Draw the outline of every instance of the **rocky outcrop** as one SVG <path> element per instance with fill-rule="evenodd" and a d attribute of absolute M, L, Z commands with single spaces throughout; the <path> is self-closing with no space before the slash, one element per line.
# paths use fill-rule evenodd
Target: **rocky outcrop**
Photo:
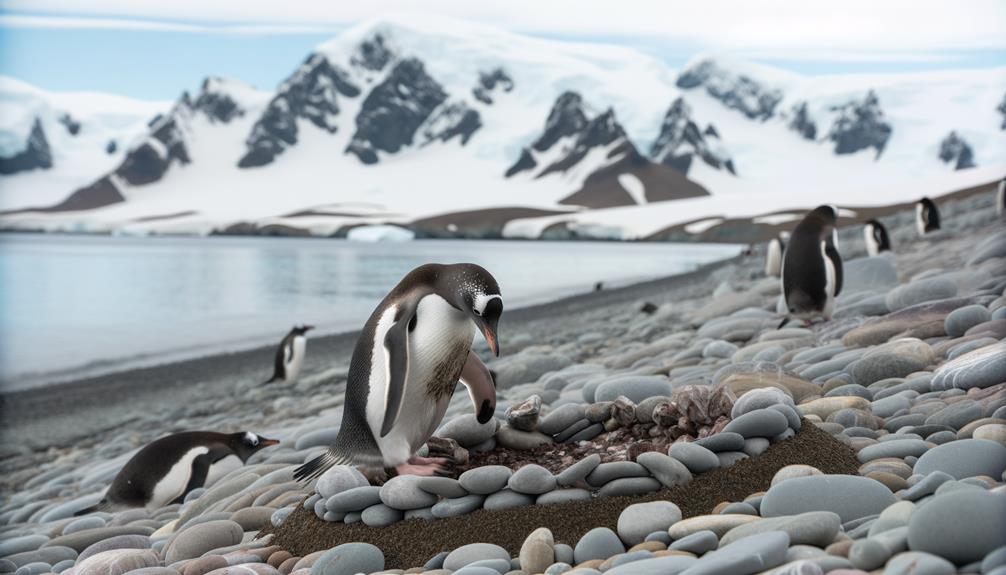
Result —
<path fill-rule="evenodd" d="M 973 151 L 970 145 L 953 130 L 940 142 L 939 157 L 945 164 L 954 164 L 954 170 L 960 170 L 975 167 Z"/>
<path fill-rule="evenodd" d="M 835 153 L 839 155 L 854 153 L 872 147 L 876 152 L 876 158 L 880 157 L 892 132 L 892 127 L 885 119 L 876 95 L 871 89 L 861 102 L 854 100 L 831 109 L 838 113 L 826 138 L 835 143 Z"/>
<path fill-rule="evenodd" d="M 482 125 L 481 118 L 478 112 L 470 108 L 463 102 L 445 103 L 432 113 L 429 119 L 420 130 L 423 146 L 435 141 L 446 142 L 455 137 L 459 137 L 461 144 L 465 145 L 471 137 Z"/>
<path fill-rule="evenodd" d="M 254 126 L 246 142 L 247 152 L 239 161 L 238 166 L 242 168 L 262 166 L 270 163 L 288 147 L 296 144 L 298 135 L 297 119 L 304 119 L 321 129 L 334 133 L 337 129 L 335 119 L 339 112 L 337 96 L 356 97 L 361 91 L 352 81 L 346 71 L 330 63 L 326 57 L 320 54 L 313 54 L 280 87 L 277 93 Z M 362 60 L 360 65 L 375 65 L 381 59 L 376 53 L 372 53 L 370 59 Z"/>
<path fill-rule="evenodd" d="M 813 141 L 816 137 L 817 133 L 817 128 L 816 124 L 810 116 L 807 107 L 807 102 L 803 101 L 793 106 L 791 112 L 791 117 L 787 125 L 789 129 L 797 133 L 805 139 Z"/>
<path fill-rule="evenodd" d="M 28 135 L 24 150 L 10 156 L 0 156 L 0 175 L 7 175 L 39 169 L 44 170 L 53 167 L 51 151 L 42 126 L 40 120 L 36 118 Z"/>
<path fill-rule="evenodd" d="M 235 118 L 243 116 L 245 112 L 233 98 L 223 88 L 224 81 L 219 78 L 209 77 L 203 80 L 200 92 L 193 104 L 193 109 L 201 112 L 213 122 L 228 123 Z"/>
<path fill-rule="evenodd" d="M 161 117 L 159 121 L 153 125 L 147 138 L 127 154 L 122 164 L 114 171 L 115 175 L 131 185 L 144 185 L 160 180 L 172 163 L 187 164 L 191 161 L 185 142 L 183 123 L 187 123 L 192 111 L 192 104 L 188 94 L 184 94 L 170 114 Z"/>
<path fill-rule="evenodd" d="M 474 97 L 478 100 L 486 104 L 492 104 L 493 100 L 492 95 L 498 87 L 504 92 L 508 92 L 512 91 L 514 84 L 510 76 L 501 68 L 497 68 L 490 72 L 481 72 L 479 78 L 478 85 L 472 91 Z"/>
<path fill-rule="evenodd" d="M 775 108 L 783 96 L 781 91 L 767 88 L 754 79 L 742 74 L 736 74 L 718 65 L 711 60 L 704 60 L 680 73 L 676 83 L 679 88 L 686 89 L 704 88 L 709 95 L 720 101 L 729 108 L 737 110 L 752 119 L 767 120 L 773 116 Z"/>
<path fill-rule="evenodd" d="M 394 53 L 386 43 L 383 34 L 375 34 L 374 36 L 360 43 L 355 53 L 351 57 L 350 61 L 351 65 L 357 68 L 374 72 L 380 72 L 394 57 Z"/>
<path fill-rule="evenodd" d="M 105 152 L 110 155 L 115 153 L 118 149 L 117 141 L 113 139 L 108 141 L 105 148 Z"/>
<path fill-rule="evenodd" d="M 506 170 L 505 176 L 510 177 L 523 171 L 532 170 L 538 166 L 538 162 L 534 154 L 548 151 L 562 139 L 574 137 L 582 133 L 585 129 L 589 122 L 584 109 L 582 97 L 576 92 L 568 91 L 560 94 L 549 113 L 542 134 L 531 144 L 530 148 L 524 148 L 518 160 Z"/>
<path fill-rule="evenodd" d="M 688 173 L 694 158 L 698 157 L 708 165 L 719 170 L 724 170 L 736 175 L 736 170 L 730 157 L 723 150 L 715 151 L 714 147 L 720 139 L 718 131 L 711 124 L 702 131 L 692 117 L 692 110 L 680 96 L 671 105 L 664 117 L 659 135 L 650 148 L 650 157 L 662 164 L 670 167 L 684 174 Z"/>
<path fill-rule="evenodd" d="M 1001 130 L 1006 130 L 1006 94 L 1004 94 L 1003 98 L 999 105 L 997 106 L 996 110 L 1003 116 L 1003 120 L 1000 126 Z"/>
<path fill-rule="evenodd" d="M 418 129 L 447 98 L 446 92 L 434 79 L 427 74 L 421 61 L 415 58 L 408 58 L 398 62 L 383 81 L 370 92 L 364 101 L 356 118 L 356 130 L 345 152 L 354 154 L 365 164 L 378 163 L 378 151 L 395 153 L 405 146 L 411 145 Z"/>
<path fill-rule="evenodd" d="M 76 136 L 79 132 L 81 128 L 80 122 L 76 120 L 68 113 L 65 113 L 60 116 L 58 120 L 66 129 L 71 136 Z"/>
<path fill-rule="evenodd" d="M 589 121 L 582 131 L 578 134 L 570 151 L 551 164 L 545 167 L 536 177 L 540 178 L 555 172 L 564 172 L 575 166 L 586 157 L 589 152 L 594 149 L 607 147 L 617 141 L 623 140 L 627 141 L 625 132 L 621 125 L 617 122 L 613 109 L 609 108 L 608 110 Z"/>

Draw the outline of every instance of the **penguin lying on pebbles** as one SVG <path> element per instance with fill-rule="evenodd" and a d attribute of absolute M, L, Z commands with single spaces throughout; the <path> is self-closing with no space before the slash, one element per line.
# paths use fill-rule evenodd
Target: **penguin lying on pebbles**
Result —
<path fill-rule="evenodd" d="M 940 229 L 940 218 L 939 211 L 935 203 L 929 197 L 924 197 L 916 203 L 916 227 L 919 235 L 923 236 L 929 233 Z"/>
<path fill-rule="evenodd" d="M 214 481 L 244 464 L 251 455 L 268 446 L 277 445 L 279 441 L 262 437 L 254 433 L 245 431 L 229 434 L 204 431 L 192 431 L 174 434 L 155 440 L 138 451 L 117 474 L 102 500 L 96 505 L 77 512 L 77 516 L 96 511 L 114 511 L 125 508 L 140 507 L 154 510 L 169 504 L 182 501 L 189 492 Z"/>
<path fill-rule="evenodd" d="M 276 351 L 274 371 L 272 378 L 263 383 L 267 384 L 279 381 L 290 383 L 295 382 L 302 368 L 306 351 L 306 332 L 315 328 L 310 325 L 294 326 L 289 333 L 284 337 Z"/>
<path fill-rule="evenodd" d="M 380 472 L 391 467 L 399 474 L 433 475 L 445 472 L 446 459 L 413 456 L 440 425 L 458 380 L 467 387 L 480 424 L 493 418 L 496 403 L 495 384 L 489 370 L 471 349 L 475 326 L 480 330 L 493 353 L 498 356 L 497 325 L 503 309 L 503 302 L 497 282 L 490 273 L 478 265 L 462 263 L 453 265 L 427 264 L 414 269 L 401 280 L 376 308 L 364 326 L 353 353 L 346 386 L 344 412 L 339 433 L 327 452 L 299 467 L 294 474 L 299 481 L 313 479 L 337 464 L 357 465 Z"/>
<path fill-rule="evenodd" d="M 870 219 L 864 227 L 864 236 L 867 252 L 870 257 L 875 256 L 882 252 L 891 250 L 891 243 L 886 228 L 882 223 L 875 219 Z"/>
<path fill-rule="evenodd" d="M 807 320 L 822 316 L 826 319 L 830 319 L 834 308 L 835 298 L 841 291 L 843 280 L 841 257 L 837 249 L 837 211 L 833 206 L 823 205 L 808 213 L 792 232 L 784 257 L 782 269 L 782 289 L 789 316 L 780 326 L 784 325 L 792 318 Z"/>

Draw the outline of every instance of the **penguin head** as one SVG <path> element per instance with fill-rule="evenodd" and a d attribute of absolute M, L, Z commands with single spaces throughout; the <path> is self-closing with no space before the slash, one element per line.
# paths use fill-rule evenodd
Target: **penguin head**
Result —
<path fill-rule="evenodd" d="M 481 332 L 494 355 L 499 356 L 499 349 L 497 335 L 498 322 L 503 310 L 503 302 L 498 284 L 495 279 L 487 270 L 475 264 L 463 263 L 446 266 L 445 273 L 442 279 L 447 292 L 446 299 L 455 307 L 469 316 Z"/>
<path fill-rule="evenodd" d="M 834 226 L 837 222 L 838 216 L 838 209 L 832 205 L 821 205 L 814 209 L 814 210 L 808 215 L 817 219 L 823 224 Z"/>
<path fill-rule="evenodd" d="M 304 325 L 298 325 L 293 327 L 292 332 L 296 335 L 304 335 L 308 331 L 314 329 L 313 325 L 302 324 Z"/>
<path fill-rule="evenodd" d="M 249 431 L 242 431 L 229 435 L 229 445 L 240 458 L 245 462 L 253 454 L 266 447 L 279 444 L 279 440 L 269 439 Z"/>

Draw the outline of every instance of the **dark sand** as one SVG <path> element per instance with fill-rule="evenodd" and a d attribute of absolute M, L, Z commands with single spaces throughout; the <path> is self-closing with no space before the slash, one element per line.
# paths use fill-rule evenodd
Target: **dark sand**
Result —
<path fill-rule="evenodd" d="M 620 512 L 630 504 L 660 500 L 673 501 L 681 510 L 684 518 L 710 513 L 714 506 L 723 501 L 740 501 L 753 493 L 767 490 L 774 475 L 782 467 L 793 464 L 812 465 L 827 474 L 856 474 L 859 464 L 855 452 L 805 420 L 801 430 L 792 438 L 772 446 L 758 457 L 741 461 L 729 468 L 713 470 L 697 476 L 688 484 L 641 496 L 595 498 L 590 501 L 538 506 L 534 505 L 499 511 L 479 510 L 465 516 L 432 521 L 415 520 L 403 521 L 384 528 L 371 528 L 359 523 L 349 525 L 322 521 L 311 511 L 300 507 L 288 517 L 280 528 L 266 527 L 260 534 L 277 533 L 271 543 L 300 556 L 348 542 L 369 542 L 384 550 L 386 568 L 405 569 L 422 565 L 439 552 L 478 542 L 492 542 L 505 548 L 513 556 L 517 556 L 525 537 L 536 528 L 547 527 L 552 531 L 556 541 L 573 545 L 590 529 L 603 526 L 615 529 Z"/>

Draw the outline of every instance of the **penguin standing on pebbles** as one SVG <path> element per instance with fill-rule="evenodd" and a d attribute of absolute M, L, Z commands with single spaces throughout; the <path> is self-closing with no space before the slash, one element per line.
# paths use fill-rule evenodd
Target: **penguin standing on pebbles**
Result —
<path fill-rule="evenodd" d="M 864 238 L 868 255 L 872 257 L 877 255 L 882 252 L 891 250 L 891 243 L 886 228 L 882 223 L 875 219 L 871 219 L 864 225 Z"/>
<path fill-rule="evenodd" d="M 489 272 L 476 264 L 429 264 L 418 267 L 404 277 L 376 308 L 364 326 L 353 353 L 347 380 L 342 424 L 339 433 L 327 452 L 299 467 L 294 474 L 298 480 L 308 480 L 319 476 L 332 466 L 342 464 L 361 466 L 379 472 L 392 467 L 397 474 L 435 475 L 445 473 L 446 459 L 413 456 L 431 436 L 442 420 L 459 379 L 468 389 L 479 423 L 488 422 L 493 416 L 496 402 L 495 385 L 489 370 L 471 349 L 476 327 L 481 332 L 492 352 L 498 356 L 497 325 L 503 309 L 503 302 L 497 282 Z"/>
<path fill-rule="evenodd" d="M 830 320 L 835 304 L 835 298 L 841 291 L 843 279 L 841 257 L 837 248 L 837 211 L 833 206 L 823 205 L 808 213 L 793 231 L 787 246 L 782 267 L 782 289 L 789 316 L 782 325 L 786 324 L 790 318 L 810 320 L 820 316 Z"/>
<path fill-rule="evenodd" d="M 929 197 L 924 197 L 916 203 L 916 227 L 920 237 L 929 233 L 940 229 L 940 217 L 938 209 L 935 203 Z"/>
<path fill-rule="evenodd" d="M 302 368 L 306 351 L 306 332 L 315 328 L 310 325 L 294 326 L 281 342 L 276 352 L 273 376 L 265 384 L 281 381 L 288 383 L 295 382 Z"/>
<path fill-rule="evenodd" d="M 125 508 L 142 507 L 155 510 L 171 503 L 180 503 L 190 491 L 213 482 L 244 464 L 251 455 L 266 447 L 278 444 L 278 440 L 268 439 L 247 431 L 228 434 L 204 431 L 190 431 L 166 436 L 147 444 L 130 459 L 117 474 L 102 500 L 95 506 L 79 511 L 74 515 L 81 515 L 96 511 L 113 511 Z"/>
<path fill-rule="evenodd" d="M 789 237 L 788 232 L 780 232 L 777 236 L 773 238 L 768 242 L 766 255 L 765 268 L 766 275 L 770 277 L 780 277 L 783 255 L 785 251 L 786 243 Z"/>

